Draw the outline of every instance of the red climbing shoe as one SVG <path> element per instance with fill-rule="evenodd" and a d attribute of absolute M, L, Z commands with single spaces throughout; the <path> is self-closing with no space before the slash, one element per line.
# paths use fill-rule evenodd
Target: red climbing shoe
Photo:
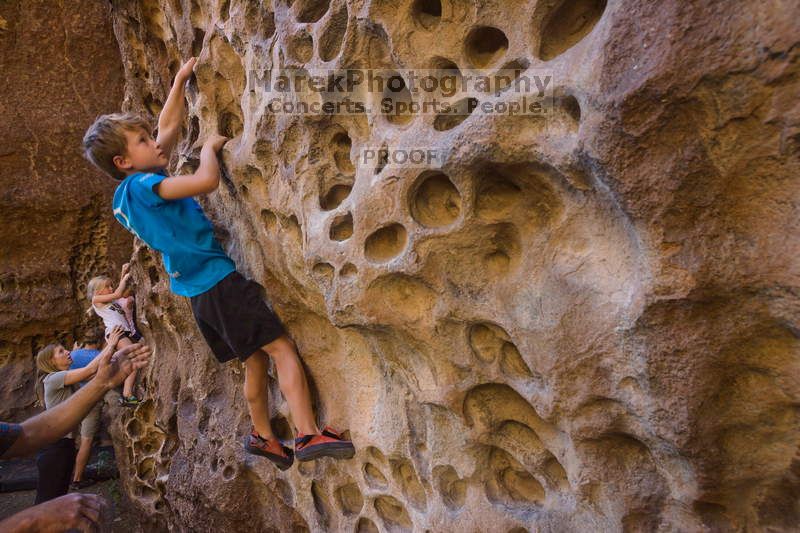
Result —
<path fill-rule="evenodd" d="M 291 449 L 283 445 L 280 440 L 276 438 L 266 439 L 263 438 L 253 430 L 250 435 L 246 436 L 244 440 L 244 447 L 247 452 L 265 457 L 271 461 L 281 470 L 286 470 L 292 466 L 293 462 L 293 453 Z"/>
<path fill-rule="evenodd" d="M 295 452 L 296 456 L 299 461 L 308 461 L 325 456 L 337 459 L 348 459 L 353 457 L 355 453 L 354 447 L 351 441 L 345 439 L 338 433 L 327 425 L 319 435 L 307 435 L 299 434 L 295 441 Z"/>

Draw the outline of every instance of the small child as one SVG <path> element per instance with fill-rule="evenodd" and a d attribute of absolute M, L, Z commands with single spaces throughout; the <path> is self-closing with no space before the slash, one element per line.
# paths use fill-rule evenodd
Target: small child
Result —
<path fill-rule="evenodd" d="M 158 121 L 158 137 L 153 140 L 149 126 L 142 118 L 129 114 L 113 114 L 99 117 L 84 135 L 84 155 L 90 162 L 120 182 L 114 195 L 113 208 L 117 220 L 151 247 L 161 253 L 173 293 L 190 298 L 192 310 L 199 328 L 219 363 L 239 358 L 245 366 L 244 392 L 253 428 L 245 440 L 245 451 L 266 457 L 284 471 L 291 466 L 295 456 L 302 462 L 324 456 L 347 459 L 354 455 L 354 445 L 328 426 L 319 430 L 313 413 L 307 380 L 294 343 L 288 336 L 281 322 L 262 300 L 260 285 L 243 277 L 214 237 L 212 226 L 193 196 L 211 193 L 218 187 L 220 179 L 218 154 L 227 139 L 214 133 L 205 141 L 200 154 L 200 164 L 194 174 L 167 177 L 166 167 L 180 131 L 184 113 L 184 84 L 191 76 L 196 59 L 192 58 L 179 69 Z M 297 433 L 293 452 L 276 438 L 270 425 L 267 385 L 268 355 L 274 360 L 280 387 L 288 403 Z"/>
<path fill-rule="evenodd" d="M 128 262 L 122 268 L 119 285 L 114 290 L 112 280 L 105 276 L 94 277 L 89 282 L 87 288 L 87 296 L 91 303 L 91 309 L 102 319 L 105 326 L 106 336 L 108 336 L 113 328 L 118 326 L 124 331 L 123 336 L 119 342 L 120 349 L 141 340 L 141 336 L 137 331 L 132 317 L 133 296 L 126 297 L 126 284 L 130 276 Z M 120 401 L 121 405 L 128 407 L 134 407 L 141 402 L 133 393 L 137 372 L 133 371 L 125 380 L 123 386 L 123 393 Z"/>

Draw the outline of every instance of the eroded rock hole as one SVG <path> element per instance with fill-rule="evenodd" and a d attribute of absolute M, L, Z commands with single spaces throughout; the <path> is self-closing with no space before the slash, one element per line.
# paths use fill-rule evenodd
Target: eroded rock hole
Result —
<path fill-rule="evenodd" d="M 562 2 L 546 17 L 539 48 L 539 57 L 545 61 L 555 58 L 575 45 L 590 33 L 602 16 L 606 7 L 606 0 L 567 0 Z"/>
<path fill-rule="evenodd" d="M 560 99 L 560 106 L 575 123 L 579 123 L 581 118 L 581 110 L 578 100 L 573 96 L 569 95 Z"/>
<path fill-rule="evenodd" d="M 190 150 L 197 141 L 199 136 L 200 130 L 199 118 L 197 116 L 193 116 L 189 123 L 187 146 Z"/>
<path fill-rule="evenodd" d="M 218 6 L 218 15 L 221 20 L 225 21 L 229 19 L 230 15 L 230 0 L 220 0 Z"/>
<path fill-rule="evenodd" d="M 385 142 L 380 149 L 377 155 L 377 161 L 376 166 L 374 170 L 374 174 L 378 174 L 385 168 L 388 163 L 389 154 L 388 147 Z"/>
<path fill-rule="evenodd" d="M 419 176 L 410 190 L 410 211 L 413 219 L 423 226 L 433 228 L 446 226 L 454 222 L 459 216 L 461 209 L 461 196 L 458 190 L 446 174 L 436 171 L 426 171 Z"/>
<path fill-rule="evenodd" d="M 229 111 L 220 112 L 218 123 L 218 130 L 220 134 L 232 139 L 233 138 L 239 136 L 243 131 L 243 125 L 241 117 L 236 114 Z"/>
<path fill-rule="evenodd" d="M 368 462 L 364 464 L 363 471 L 364 479 L 371 488 L 384 488 L 388 486 L 387 479 L 378 467 L 371 463 Z"/>
<path fill-rule="evenodd" d="M 564 468 L 554 456 L 546 461 L 543 467 L 544 473 L 552 485 L 560 490 L 564 490 L 569 489 L 570 486 L 567 474 Z"/>
<path fill-rule="evenodd" d="M 467 97 L 452 104 L 450 112 L 438 114 L 434 120 L 434 129 L 438 131 L 446 131 L 455 128 L 467 119 L 478 105 L 479 101 L 473 97 Z"/>
<path fill-rule="evenodd" d="M 194 57 L 197 57 L 202 53 L 205 36 L 205 32 L 199 28 L 194 28 L 193 32 L 192 51 Z"/>
<path fill-rule="evenodd" d="M 348 134 L 343 132 L 339 132 L 333 136 L 332 141 L 334 162 L 338 170 L 346 174 L 352 174 L 355 172 L 355 168 L 352 162 L 351 157 L 352 142 Z"/>
<path fill-rule="evenodd" d="M 265 8 L 265 3 L 260 0 L 248 0 L 245 11 L 244 22 L 245 20 L 245 31 L 250 34 L 254 34 L 263 39 L 267 39 L 275 33 L 276 27 L 273 12 Z"/>
<path fill-rule="evenodd" d="M 343 265 L 339 273 L 340 277 L 345 278 L 351 278 L 355 277 L 357 273 L 357 267 L 353 264 L 349 262 Z"/>
<path fill-rule="evenodd" d="M 544 501 L 545 493 L 543 486 L 528 472 L 504 451 L 495 448 L 491 451 L 489 461 L 490 477 L 487 481 L 485 486 L 487 497 L 491 502 L 508 505 L 529 504 L 540 504 Z"/>
<path fill-rule="evenodd" d="M 312 269 L 313 275 L 319 280 L 325 282 L 329 284 L 333 279 L 334 271 L 334 267 L 329 263 L 325 262 L 321 262 L 315 264 Z"/>
<path fill-rule="evenodd" d="M 437 26 L 441 19 L 442 13 L 442 6 L 440 0 L 415 0 L 412 6 L 412 15 L 421 26 L 426 29 L 431 29 Z"/>
<path fill-rule="evenodd" d="M 312 481 L 311 490 L 312 497 L 315 509 L 320 516 L 322 522 L 327 524 L 331 513 L 330 507 L 327 501 L 327 498 L 320 484 L 315 481 Z"/>
<path fill-rule="evenodd" d="M 361 517 L 358 521 L 355 529 L 356 533 L 379 533 L 379 529 L 377 527 L 369 518 L 365 517 Z"/>
<path fill-rule="evenodd" d="M 408 461 L 404 459 L 399 459 L 391 462 L 393 476 L 396 482 L 401 488 L 405 497 L 418 509 L 422 510 L 426 507 L 427 501 L 425 491 L 412 464 Z"/>
<path fill-rule="evenodd" d="M 151 286 L 156 285 L 159 281 L 159 277 L 160 279 L 158 268 L 153 265 L 148 268 L 147 273 L 148 271 L 148 276 Z"/>
<path fill-rule="evenodd" d="M 319 57 L 324 61 L 330 61 L 338 56 L 347 29 L 348 21 L 348 12 L 346 4 L 342 4 L 341 6 L 328 20 L 320 35 L 319 43 Z"/>
<path fill-rule="evenodd" d="M 147 93 L 144 98 L 144 105 L 153 116 L 158 116 L 163 108 L 162 103 L 154 97 L 151 93 Z"/>
<path fill-rule="evenodd" d="M 366 449 L 369 456 L 382 465 L 386 465 L 386 458 L 382 451 L 376 447 L 371 446 Z"/>
<path fill-rule="evenodd" d="M 364 247 L 365 256 L 370 260 L 376 262 L 386 262 L 400 254 L 405 248 L 407 241 L 407 233 L 405 227 L 398 223 L 393 223 L 377 230 L 367 237 Z"/>
<path fill-rule="evenodd" d="M 141 437 L 144 433 L 144 428 L 140 420 L 133 418 L 127 423 L 125 430 L 126 434 L 131 440 L 135 440 Z"/>
<path fill-rule="evenodd" d="M 507 37 L 502 31 L 496 28 L 488 26 L 483 26 L 472 29 L 465 40 L 465 52 L 468 59 L 474 66 L 479 68 L 488 66 L 504 55 L 508 48 L 509 44 Z"/>
<path fill-rule="evenodd" d="M 522 74 L 529 67 L 527 60 L 514 60 L 503 66 L 495 75 L 496 80 L 495 93 L 499 94 L 512 87 Z"/>
<path fill-rule="evenodd" d="M 335 494 L 335 498 L 343 514 L 347 516 L 358 514 L 363 507 L 363 497 L 356 483 L 350 482 L 336 489 Z"/>
<path fill-rule="evenodd" d="M 404 79 L 399 73 L 395 72 L 387 76 L 386 83 L 382 97 L 380 108 L 382 114 L 390 124 L 401 126 L 409 124 L 415 116 L 412 108 L 413 104 L 413 97 Z"/>
<path fill-rule="evenodd" d="M 312 59 L 313 53 L 313 38 L 309 33 L 302 31 L 287 38 L 286 45 L 286 50 L 287 54 L 291 60 L 301 63 L 306 63 Z"/>
<path fill-rule="evenodd" d="M 330 1 L 328 0 L 295 0 L 293 3 L 293 8 L 295 15 L 297 21 L 303 23 L 312 23 L 321 19 L 328 10 Z"/>
<path fill-rule="evenodd" d="M 400 501 L 393 497 L 387 495 L 383 495 L 376 498 L 374 502 L 374 506 L 377 513 L 384 523 L 384 527 L 390 531 L 411 531 L 413 526 L 407 511 Z"/>
<path fill-rule="evenodd" d="M 460 479 L 452 466 L 448 465 L 434 467 L 433 473 L 439 491 L 446 507 L 451 510 L 459 510 L 464 506 L 466 498 L 466 491 L 467 487 L 466 482 Z"/>
<path fill-rule="evenodd" d="M 270 233 L 274 232 L 277 226 L 277 216 L 271 211 L 267 209 L 262 209 L 260 214 L 262 222 L 266 231 Z"/>
<path fill-rule="evenodd" d="M 501 353 L 501 359 L 500 366 L 503 373 L 512 378 L 527 378 L 532 377 L 532 373 L 514 344 L 510 342 L 506 342 L 502 344 Z"/>
<path fill-rule="evenodd" d="M 348 197 L 352 189 L 352 186 L 343 184 L 337 184 L 330 188 L 320 200 L 320 206 L 322 210 L 329 211 L 335 209 Z"/>
<path fill-rule="evenodd" d="M 455 62 L 447 58 L 439 56 L 434 56 L 430 62 L 430 71 L 428 75 L 433 76 L 437 81 L 438 85 L 434 94 L 437 98 L 448 99 L 458 94 L 459 88 L 463 86 L 463 77 L 459 68 Z"/>
<path fill-rule="evenodd" d="M 231 465 L 228 465 L 223 468 L 222 475 L 225 480 L 228 481 L 232 480 L 236 475 L 237 471 L 235 467 Z"/>
<path fill-rule="evenodd" d="M 514 207 L 520 203 L 521 199 L 521 188 L 510 179 L 500 176 L 489 176 L 480 183 L 476 192 L 476 214 L 481 218 L 489 220 L 501 220 L 507 218 Z"/>
<path fill-rule="evenodd" d="M 353 233 L 353 220 L 351 212 L 344 215 L 337 216 L 332 222 L 329 233 L 330 239 L 337 241 L 343 241 L 351 237 Z"/>

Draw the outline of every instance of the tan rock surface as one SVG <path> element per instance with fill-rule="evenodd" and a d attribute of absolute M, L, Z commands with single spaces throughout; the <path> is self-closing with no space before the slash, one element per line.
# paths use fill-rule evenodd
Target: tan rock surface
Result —
<path fill-rule="evenodd" d="M 113 41 L 109 8 L 100 2 L 19 0 L 0 3 L 0 191 L 0 384 L 0 419 L 22 419 L 34 409 L 34 355 L 41 346 L 60 338 L 69 348 L 75 336 L 81 335 L 86 324 L 85 284 L 93 275 L 113 273 L 130 254 L 131 238 L 113 219 L 109 210 L 115 183 L 103 177 L 81 157 L 80 145 L 85 129 L 97 115 L 117 109 L 122 99 L 124 81 L 118 48 Z"/>
<path fill-rule="evenodd" d="M 192 142 L 218 127 L 235 138 L 225 147 L 226 180 L 204 203 L 241 271 L 263 284 L 309 367 L 321 420 L 349 430 L 359 452 L 350 462 L 322 460 L 280 473 L 265 461 L 246 457 L 239 441 L 248 428 L 240 365 L 217 365 L 197 332 L 186 300 L 170 295 L 159 258 L 142 246 L 135 251 L 141 325 L 158 352 L 145 378 L 148 403 L 118 420 L 117 443 L 127 462 L 127 489 L 157 525 L 196 530 L 501 531 L 793 530 L 800 521 L 798 468 L 800 379 L 798 304 L 798 161 L 800 25 L 788 2 L 494 1 L 247 1 L 114 1 L 115 32 L 122 45 L 128 109 L 158 111 L 178 65 L 193 53 L 200 56 L 178 168 L 185 168 Z M 560 101 L 551 120 L 474 113 L 458 124 L 430 115 L 392 122 L 381 116 L 306 117 L 269 114 L 259 77 L 269 68 L 363 67 L 402 69 L 454 65 L 463 71 L 473 66 L 553 69 Z M 353 165 L 354 154 L 367 147 L 415 144 L 452 149 L 441 170 Z M 288 438 L 287 407 L 272 383 L 274 424 Z"/>

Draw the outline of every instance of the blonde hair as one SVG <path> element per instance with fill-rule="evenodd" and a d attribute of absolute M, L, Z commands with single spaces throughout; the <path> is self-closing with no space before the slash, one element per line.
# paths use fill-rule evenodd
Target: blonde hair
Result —
<path fill-rule="evenodd" d="M 103 287 L 108 283 L 109 285 L 112 281 L 111 278 L 107 276 L 96 276 L 89 280 L 87 287 L 87 297 L 90 303 L 90 307 L 86 311 L 86 315 L 91 315 L 94 311 L 92 302 L 95 295 L 97 291 Z"/>
<path fill-rule="evenodd" d="M 44 378 L 49 374 L 59 371 L 53 362 L 53 358 L 55 351 L 60 345 L 56 343 L 51 343 L 40 350 L 37 354 L 35 360 L 38 371 L 38 375 L 36 381 L 36 394 L 40 405 L 45 406 L 44 395 Z"/>
<path fill-rule="evenodd" d="M 97 118 L 85 133 L 83 140 L 84 157 L 95 166 L 113 178 L 119 180 L 125 179 L 125 174 L 116 167 L 113 161 L 114 156 L 124 156 L 127 151 L 127 140 L 125 136 L 125 131 L 134 131 L 138 129 L 143 129 L 149 133 L 151 129 L 149 123 L 140 116 L 130 113 L 117 113 L 103 115 Z"/>

